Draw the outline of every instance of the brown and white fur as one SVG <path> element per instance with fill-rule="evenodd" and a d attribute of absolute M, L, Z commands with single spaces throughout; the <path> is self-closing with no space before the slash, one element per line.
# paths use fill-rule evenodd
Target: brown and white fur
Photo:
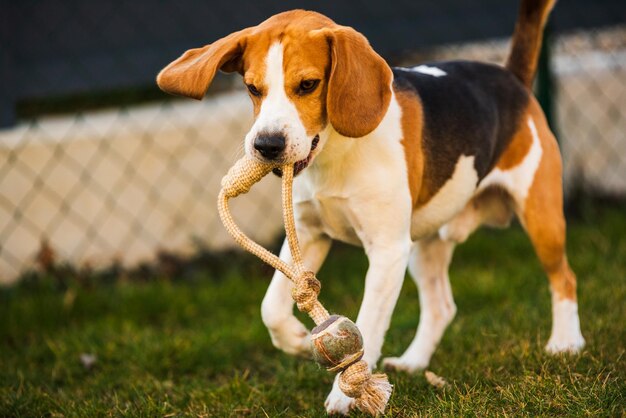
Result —
<path fill-rule="evenodd" d="M 239 31 L 202 48 L 190 50 L 159 73 L 158 85 L 169 93 L 202 99 L 217 70 L 242 74 L 254 106 L 255 122 L 245 139 L 245 152 L 256 158 L 294 164 L 300 172 L 293 185 L 297 227 L 306 265 L 317 272 L 326 257 L 333 239 L 362 246 L 369 260 L 363 301 L 356 322 L 364 336 L 365 360 L 375 368 L 407 267 L 418 286 L 421 314 L 415 338 L 403 355 L 383 360 L 384 367 L 412 372 L 425 368 L 456 310 L 447 271 L 456 244 L 464 241 L 479 225 L 506 226 L 515 214 L 527 232 L 550 281 L 553 306 L 552 334 L 545 348 L 551 353 L 576 352 L 584 346 L 577 313 L 576 280 L 565 255 L 565 224 L 562 208 L 561 163 L 558 146 L 530 89 L 535 73 L 543 28 L 554 0 L 523 0 L 506 67 L 467 62 L 436 63 L 409 68 L 390 68 L 361 34 L 312 11 L 295 10 L 278 14 L 256 26 Z M 309 332 L 294 315 L 290 281 L 276 271 L 262 304 L 262 316 L 275 346 L 291 354 L 309 354 Z M 326 401 L 327 412 L 348 413 L 353 401 L 341 393 L 336 382 Z M 280 254 L 285 261 L 291 258 L 286 244 Z"/>

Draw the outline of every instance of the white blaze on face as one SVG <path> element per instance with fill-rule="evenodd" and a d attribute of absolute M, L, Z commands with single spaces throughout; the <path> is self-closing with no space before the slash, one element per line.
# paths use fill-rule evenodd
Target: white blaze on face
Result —
<path fill-rule="evenodd" d="M 264 79 L 267 96 L 263 99 L 258 116 L 250 132 L 246 135 L 245 146 L 247 154 L 251 156 L 255 156 L 254 142 L 258 134 L 283 134 L 286 141 L 286 148 L 280 161 L 285 163 L 298 161 L 306 158 L 309 154 L 312 140 L 307 137 L 306 131 L 293 102 L 287 97 L 285 89 L 285 81 L 283 65 L 283 46 L 279 43 L 275 43 L 269 48 L 266 58 L 266 71 Z"/>

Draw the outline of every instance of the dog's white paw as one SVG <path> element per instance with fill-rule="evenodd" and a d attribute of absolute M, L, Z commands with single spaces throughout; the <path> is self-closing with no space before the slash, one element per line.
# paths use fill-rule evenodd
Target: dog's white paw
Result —
<path fill-rule="evenodd" d="M 291 317 L 283 322 L 280 327 L 268 328 L 273 345 L 277 348 L 289 354 L 306 357 L 311 357 L 310 334 L 306 327 L 299 321 L 295 317 Z"/>
<path fill-rule="evenodd" d="M 408 359 L 403 356 L 401 357 L 388 357 L 383 359 L 383 365 L 384 369 L 388 370 L 401 371 L 409 373 L 415 373 L 424 370 L 428 365 L 429 361 L 421 361 L 418 359 Z"/>
<path fill-rule="evenodd" d="M 553 323 L 551 336 L 546 346 L 546 350 L 551 354 L 568 353 L 577 353 L 584 347 L 585 341 L 581 333 L 578 312 L 578 304 L 574 301 L 565 299 L 561 300 L 553 301 Z"/>
<path fill-rule="evenodd" d="M 566 335 L 553 335 L 548 342 L 545 348 L 548 353 L 555 355 L 563 353 L 575 354 L 581 351 L 585 344 L 585 341 L 579 331 L 578 333 L 570 336 Z"/>
<path fill-rule="evenodd" d="M 333 387 L 327 398 L 325 402 L 325 407 L 328 414 L 348 415 L 351 410 L 355 407 L 355 400 L 345 395 L 341 390 L 338 385 L 336 379 Z"/>

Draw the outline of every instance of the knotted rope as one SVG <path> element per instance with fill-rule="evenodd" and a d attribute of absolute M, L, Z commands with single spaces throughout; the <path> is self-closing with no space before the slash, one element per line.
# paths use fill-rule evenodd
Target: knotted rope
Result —
<path fill-rule="evenodd" d="M 293 165 L 282 166 L 282 195 L 283 215 L 287 239 L 293 261 L 292 267 L 272 253 L 246 236 L 235 223 L 229 210 L 228 199 L 248 192 L 251 187 L 276 167 L 244 156 L 231 168 L 221 182 L 222 187 L 218 199 L 218 211 L 223 224 L 239 245 L 282 273 L 294 283 L 292 296 L 299 310 L 308 314 L 317 326 L 312 330 L 311 339 L 314 358 L 331 372 L 339 371 L 339 387 L 347 396 L 354 398 L 358 409 L 372 415 L 383 413 L 391 393 L 392 387 L 385 374 L 372 374 L 367 364 L 363 359 L 363 343 L 361 335 L 355 324 L 345 317 L 329 314 L 318 299 L 321 286 L 314 273 L 305 269 L 295 229 L 292 194 Z"/>

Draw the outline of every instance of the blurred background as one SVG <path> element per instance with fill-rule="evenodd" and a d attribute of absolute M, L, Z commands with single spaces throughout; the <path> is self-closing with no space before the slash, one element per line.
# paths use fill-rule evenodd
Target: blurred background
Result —
<path fill-rule="evenodd" d="M 218 76 L 203 102 L 167 97 L 153 82 L 159 70 L 187 49 L 202 46 L 243 27 L 255 25 L 275 13 L 292 8 L 313 9 L 362 32 L 391 65 L 413 65 L 430 60 L 471 59 L 503 63 L 519 5 L 513 0 L 378 1 L 374 0 L 320 2 L 313 1 L 235 0 L 220 3 L 203 0 L 152 0 L 118 1 L 40 0 L 0 2 L 0 282 L 9 283 L 33 272 L 65 266 L 75 271 L 175 268 L 232 246 L 218 218 L 215 203 L 221 177 L 242 152 L 242 139 L 252 123 L 251 107 L 239 76 Z M 560 142 L 565 164 L 564 180 L 569 209 L 588 203 L 626 199 L 626 3 L 622 0 L 564 0 L 558 3 L 549 23 L 536 90 Z M 277 179 L 266 178 L 250 195 L 235 202 L 235 216 L 247 232 L 265 244 L 274 242 L 282 230 Z"/>
<path fill-rule="evenodd" d="M 188 49 L 203 46 L 244 27 L 256 25 L 273 14 L 297 7 L 316 10 L 363 33 L 391 65 L 415 65 L 435 60 L 474 59 L 503 64 L 516 18 L 518 0 L 354 0 L 350 1 L 208 0 L 5 0 L 0 2 L 0 285 L 0 308 L 0 416 L 68 416 L 327 417 L 323 404 L 334 377 L 313 364 L 275 350 L 258 311 L 272 270 L 254 257 L 237 250 L 218 219 L 216 201 L 220 179 L 242 152 L 243 137 L 252 124 L 252 108 L 239 76 L 218 76 L 202 102 L 162 94 L 154 82 L 157 72 Z M 542 350 L 549 336 L 551 304 L 546 277 L 522 228 L 517 224 L 502 232 L 483 228 L 456 249 L 450 275 L 458 312 L 428 368 L 451 383 L 443 392 L 428 385 L 422 374 L 390 373 L 394 388 L 387 416 L 626 416 L 626 327 L 626 60 L 626 2 L 622 0 L 559 0 L 550 18 L 535 89 L 560 143 L 564 159 L 569 261 L 578 278 L 581 324 L 587 345 L 581 355 L 551 357 Z M 328 309 L 356 318 L 362 296 L 368 261 L 360 249 L 335 244 L 318 277 L 324 283 L 320 298 Z M 245 231 L 275 250 L 283 233 L 277 177 L 268 175 L 249 195 L 233 201 L 235 217 Z M 419 304 L 412 280 L 405 280 L 383 349 L 384 356 L 401 355 L 413 337 L 419 317 Z"/>

